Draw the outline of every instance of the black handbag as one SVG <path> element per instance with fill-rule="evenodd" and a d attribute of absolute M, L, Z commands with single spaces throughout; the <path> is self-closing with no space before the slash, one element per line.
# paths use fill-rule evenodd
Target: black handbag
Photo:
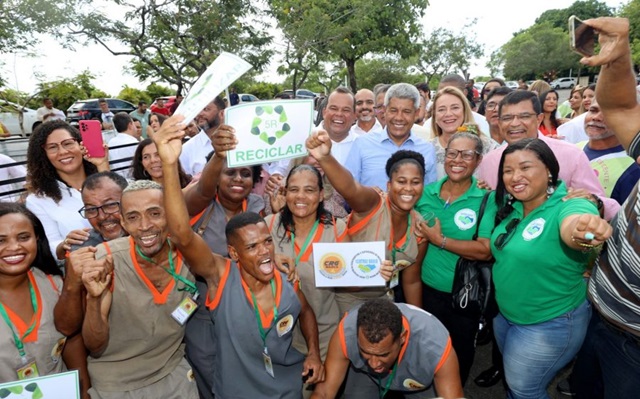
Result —
<path fill-rule="evenodd" d="M 484 312 L 487 307 L 492 288 L 491 274 L 494 261 L 493 259 L 488 261 L 472 260 L 460 257 L 457 262 L 453 281 L 452 298 L 452 305 L 455 312 L 471 317 L 480 317 Z M 473 236 L 473 240 L 477 240 L 479 226 L 481 222 L 489 195 L 491 193 L 486 193 L 482 200 L 476 225 L 476 230 Z"/>

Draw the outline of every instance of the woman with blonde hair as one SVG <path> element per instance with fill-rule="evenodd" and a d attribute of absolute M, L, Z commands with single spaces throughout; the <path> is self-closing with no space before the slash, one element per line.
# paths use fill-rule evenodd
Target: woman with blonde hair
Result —
<path fill-rule="evenodd" d="M 482 141 L 484 150 L 483 154 L 497 147 L 497 143 L 485 135 L 479 128 L 475 122 L 470 105 L 463 94 L 458 88 L 452 87 L 445 87 L 439 91 L 433 98 L 432 112 L 433 113 L 431 129 L 435 137 L 430 141 L 436 149 L 436 158 L 437 178 L 439 180 L 446 176 L 444 168 L 445 152 L 450 139 L 455 134 L 461 131 L 467 132 L 478 135 Z"/>
<path fill-rule="evenodd" d="M 551 86 L 546 81 L 542 80 L 536 80 L 530 85 L 529 90 L 530 91 L 537 93 L 539 95 L 550 90 L 551 90 Z"/>

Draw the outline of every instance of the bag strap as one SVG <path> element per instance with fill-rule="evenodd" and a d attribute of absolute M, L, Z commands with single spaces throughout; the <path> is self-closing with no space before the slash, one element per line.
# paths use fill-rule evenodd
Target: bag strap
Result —
<path fill-rule="evenodd" d="M 492 192 L 490 191 L 486 193 L 485 193 L 482 200 L 479 211 L 475 232 L 472 239 L 475 241 L 478 237 L 480 223 L 481 223 L 489 196 Z"/>
<path fill-rule="evenodd" d="M 197 234 L 202 237 L 211 218 L 215 207 L 214 203 L 210 204 L 209 208 L 202 219 L 202 223 L 200 225 L 196 230 Z"/>

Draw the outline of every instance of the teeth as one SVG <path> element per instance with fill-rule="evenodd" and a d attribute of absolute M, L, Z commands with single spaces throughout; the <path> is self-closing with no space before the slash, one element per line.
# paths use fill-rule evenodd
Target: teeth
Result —
<path fill-rule="evenodd" d="M 18 262 L 24 259 L 25 257 L 25 255 L 14 255 L 16 256 L 11 256 L 3 257 L 2 259 L 7 262 L 10 263 Z"/>
<path fill-rule="evenodd" d="M 261 262 L 261 264 L 267 264 L 271 263 L 271 259 L 269 259 L 271 258 L 267 259 Z"/>
<path fill-rule="evenodd" d="M 402 200 L 407 201 L 411 201 L 414 197 L 413 195 L 402 195 L 400 196 Z"/>
<path fill-rule="evenodd" d="M 461 172 L 465 170 L 465 168 L 463 167 L 457 167 L 455 166 L 451 168 L 453 172 Z"/>

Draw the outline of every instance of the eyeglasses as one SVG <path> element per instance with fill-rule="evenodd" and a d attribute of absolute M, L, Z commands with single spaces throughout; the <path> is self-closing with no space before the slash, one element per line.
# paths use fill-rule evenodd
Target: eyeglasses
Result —
<path fill-rule="evenodd" d="M 496 102 L 491 101 L 493 102 L 489 102 L 485 105 L 485 109 L 491 111 L 496 109 L 496 107 L 497 109 L 499 104 L 500 103 Z"/>
<path fill-rule="evenodd" d="M 516 228 L 520 222 L 522 220 L 517 218 L 512 220 L 507 224 L 505 233 L 500 234 L 497 238 L 495 242 L 495 246 L 497 250 L 502 250 L 515 233 Z"/>
<path fill-rule="evenodd" d="M 58 154 L 60 147 L 67 151 L 75 149 L 78 142 L 75 138 L 70 138 L 62 141 L 58 143 L 54 143 L 44 144 L 42 147 L 46 153 L 51 154 Z"/>
<path fill-rule="evenodd" d="M 449 159 L 456 159 L 460 153 L 463 160 L 467 161 L 471 161 L 475 159 L 476 155 L 480 153 L 477 152 L 472 150 L 462 150 L 450 149 L 446 149 L 445 153 L 445 157 Z"/>
<path fill-rule="evenodd" d="M 113 203 L 108 203 L 101 206 L 95 207 L 83 207 L 78 211 L 83 218 L 88 219 L 98 217 L 100 209 L 106 215 L 112 214 L 116 213 L 120 211 L 120 202 L 111 202 Z"/>
<path fill-rule="evenodd" d="M 532 113 L 522 113 L 516 115 L 508 114 L 501 116 L 500 119 L 501 122 L 512 122 L 516 117 L 522 122 L 526 122 L 524 123 L 531 121 L 535 116 L 536 118 L 536 114 Z"/>

